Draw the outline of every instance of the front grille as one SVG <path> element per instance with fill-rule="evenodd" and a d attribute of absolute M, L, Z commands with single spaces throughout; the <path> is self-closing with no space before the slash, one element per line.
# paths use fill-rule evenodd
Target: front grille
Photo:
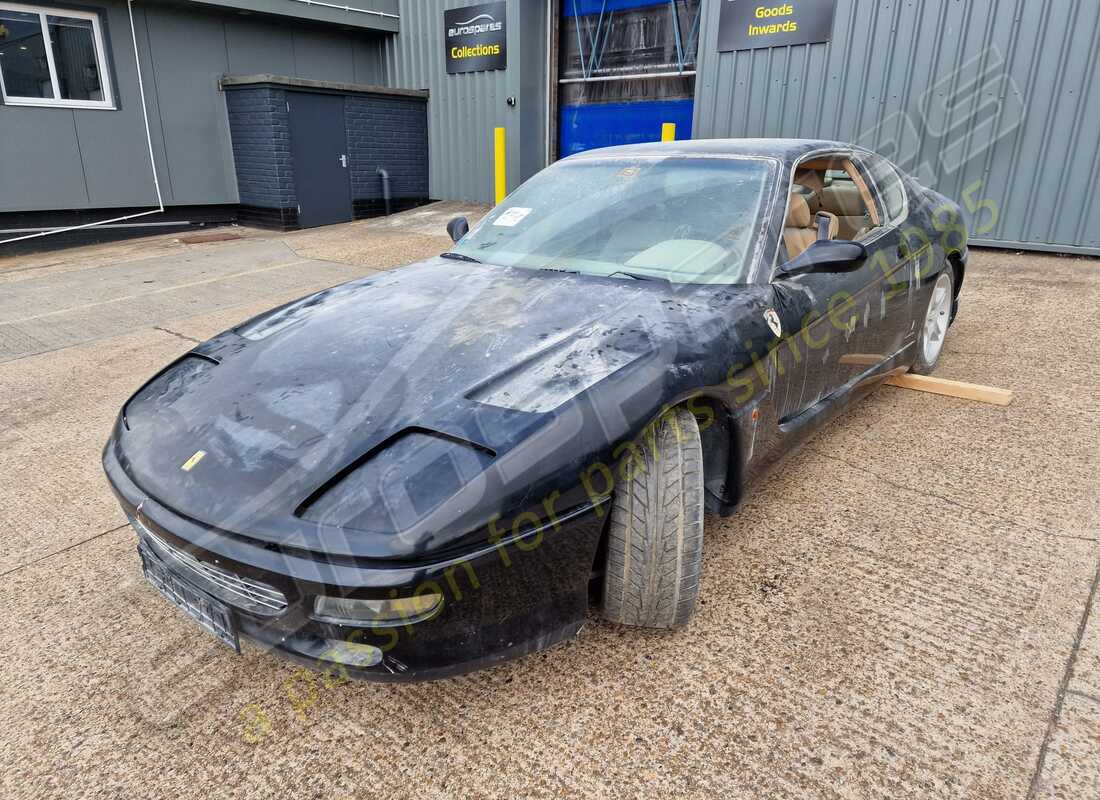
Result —
<path fill-rule="evenodd" d="M 284 594 L 270 585 L 241 576 L 231 571 L 196 558 L 192 555 L 171 545 L 157 535 L 139 519 L 132 517 L 131 523 L 142 539 L 165 565 L 209 593 L 240 609 L 265 616 L 274 616 L 286 610 L 288 602 Z"/>

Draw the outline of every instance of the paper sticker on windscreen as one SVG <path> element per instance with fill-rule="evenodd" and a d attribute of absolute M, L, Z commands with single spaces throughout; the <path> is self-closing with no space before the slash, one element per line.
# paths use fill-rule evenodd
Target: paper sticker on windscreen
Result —
<path fill-rule="evenodd" d="M 493 223 L 494 226 L 498 226 L 513 227 L 523 220 L 527 215 L 531 213 L 532 209 L 523 207 L 513 207 L 502 213 Z"/>

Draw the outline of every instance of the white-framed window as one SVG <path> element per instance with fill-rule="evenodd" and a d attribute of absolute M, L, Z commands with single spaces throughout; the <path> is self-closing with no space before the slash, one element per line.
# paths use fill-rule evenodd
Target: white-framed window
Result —
<path fill-rule="evenodd" d="M 0 92 L 6 105 L 16 105 L 100 109 L 113 109 L 114 104 L 99 16 L 91 12 L 8 3 L 0 0 Z"/>

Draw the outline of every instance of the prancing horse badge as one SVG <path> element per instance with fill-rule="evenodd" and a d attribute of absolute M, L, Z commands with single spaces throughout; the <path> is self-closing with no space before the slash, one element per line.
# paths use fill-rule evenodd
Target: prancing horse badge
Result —
<path fill-rule="evenodd" d="M 773 333 L 778 337 L 782 337 L 782 330 L 780 318 L 776 312 L 772 309 L 767 309 L 764 313 L 764 317 Z"/>

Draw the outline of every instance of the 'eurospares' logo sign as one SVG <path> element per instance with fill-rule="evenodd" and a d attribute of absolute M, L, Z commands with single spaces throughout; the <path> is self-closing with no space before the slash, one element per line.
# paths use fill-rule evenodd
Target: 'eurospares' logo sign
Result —
<path fill-rule="evenodd" d="M 506 69 L 506 1 L 479 4 L 444 11 L 447 73 L 454 74 L 474 71 Z"/>
<path fill-rule="evenodd" d="M 722 0 L 719 19 L 718 50 L 722 52 L 829 41 L 831 36 L 835 11 L 835 0 L 789 0 L 785 2 L 761 2 L 757 0 Z"/>

